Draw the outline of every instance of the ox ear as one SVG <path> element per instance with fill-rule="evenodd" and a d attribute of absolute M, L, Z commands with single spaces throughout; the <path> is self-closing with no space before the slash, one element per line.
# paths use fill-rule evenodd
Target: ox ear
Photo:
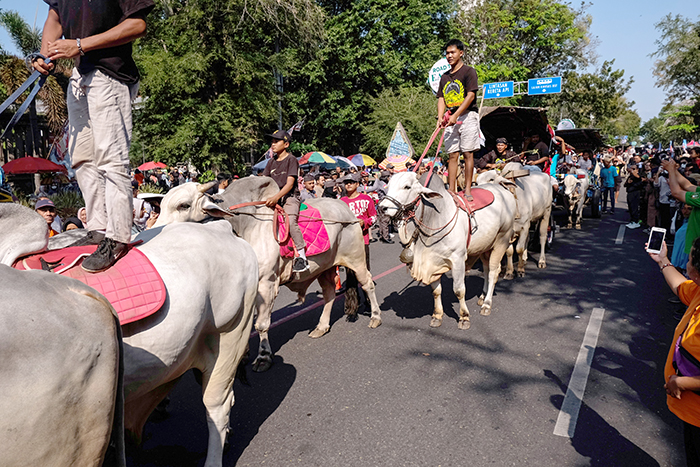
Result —
<path fill-rule="evenodd" d="M 208 214 L 213 217 L 219 218 L 223 218 L 230 215 L 230 214 L 212 200 L 209 196 L 205 196 L 202 205 L 202 210 Z"/>
<path fill-rule="evenodd" d="M 427 199 L 436 198 L 442 198 L 442 195 L 439 193 L 426 187 L 422 187 L 422 188 L 420 192 L 421 196 Z"/>

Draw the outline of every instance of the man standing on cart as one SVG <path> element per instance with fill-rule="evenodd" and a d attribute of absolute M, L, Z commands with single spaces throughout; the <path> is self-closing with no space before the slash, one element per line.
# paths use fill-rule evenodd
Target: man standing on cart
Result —
<path fill-rule="evenodd" d="M 479 117 L 476 102 L 476 94 L 478 90 L 478 77 L 475 69 L 465 64 L 462 59 L 464 52 L 464 44 L 456 39 L 452 39 L 445 46 L 446 59 L 452 68 L 441 76 L 437 94 L 438 104 L 437 126 L 445 126 L 444 135 L 444 142 L 446 150 L 449 154 L 448 175 L 449 190 L 455 193 L 460 152 L 463 156 L 465 163 L 465 195 L 468 201 L 472 201 L 471 192 L 471 186 L 474 168 L 473 152 L 480 150 L 479 133 Z M 443 121 L 446 111 L 450 111 L 448 121 Z"/>

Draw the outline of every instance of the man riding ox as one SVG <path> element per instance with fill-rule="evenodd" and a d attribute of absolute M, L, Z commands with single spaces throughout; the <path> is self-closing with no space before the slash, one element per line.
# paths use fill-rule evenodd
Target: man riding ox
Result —
<path fill-rule="evenodd" d="M 581 230 L 581 222 L 583 209 L 587 196 L 589 186 L 589 182 L 587 172 L 578 168 L 575 174 L 570 174 L 566 175 L 563 182 L 565 187 L 564 194 L 564 205 L 568 214 L 568 223 L 566 228 L 571 229 L 574 224 L 577 230 Z"/>
<path fill-rule="evenodd" d="M 202 396 L 209 431 L 208 448 L 205 467 L 221 467 L 224 446 L 228 430 L 230 410 L 234 402 L 233 383 L 238 367 L 247 351 L 257 290 L 257 262 L 255 254 L 248 244 L 234 235 L 229 222 L 217 221 L 205 225 L 184 224 L 148 229 L 136 238 L 144 243 L 129 246 L 130 251 L 107 272 L 94 274 L 78 273 L 85 277 L 102 277 L 98 280 L 111 285 L 103 294 L 133 283 L 138 290 L 158 284 L 150 295 L 160 294 L 163 298 L 147 316 L 136 320 L 123 320 L 121 327 L 124 345 L 124 426 L 138 442 L 147 418 L 184 373 L 193 368 L 201 376 Z M 8 213 L 5 206 L 0 207 L 0 257 L 4 263 L 27 269 L 45 269 L 28 267 L 36 256 L 26 257 L 31 252 L 41 252 L 41 265 L 48 264 L 43 258 L 58 254 L 61 272 L 80 271 L 79 262 L 66 259 L 76 250 L 95 247 L 78 247 L 44 252 L 48 242 L 46 222 L 25 207 L 12 205 L 18 212 Z M 27 342 L 45 343 L 44 351 L 61 356 L 61 360 L 76 366 L 78 362 L 46 339 L 34 337 Z M 47 271 L 27 271 L 19 273 L 51 285 L 64 278 Z M 129 281 L 110 282 L 115 270 L 136 263 Z M 96 413 L 80 421 L 80 429 L 66 431 L 66 426 L 55 430 L 68 433 L 72 442 L 74 434 L 90 427 Z M 66 300 L 66 308 L 83 309 L 58 289 L 54 287 L 56 300 Z M 111 302 L 116 309 L 134 301 L 132 295 L 122 295 Z M 28 465 L 94 465 L 88 462 L 55 462 L 38 462 Z M 85 309 L 70 326 L 81 329 L 89 311 Z M 48 321 L 46 325 L 53 333 L 68 332 Z M 39 231 L 28 215 L 34 215 L 43 229 Z M 148 276 L 136 274 L 145 268 L 150 271 Z M 29 300 L 29 291 L 17 296 Z M 97 438 L 102 432 L 89 433 Z M 3 391 L 2 405 L 8 392 Z M 0 329 L 1 342 L 6 342 Z M 58 364 L 45 368 L 61 368 Z M 74 385 L 83 384 L 78 378 Z M 96 339 L 91 345 L 100 345 Z"/>
<path fill-rule="evenodd" d="M 402 243 L 409 245 L 402 254 L 401 261 L 408 263 L 412 278 L 432 287 L 434 299 L 434 311 L 430 326 L 437 327 L 442 324 L 443 312 L 440 277 L 448 271 L 452 271 L 454 292 L 459 301 L 460 310 L 459 329 L 470 328 L 470 317 L 466 302 L 465 273 L 470 270 L 477 260 L 482 259 L 485 280 L 483 292 L 479 299 L 482 315 L 490 314 L 494 289 L 500 270 L 500 263 L 513 235 L 514 197 L 509 191 L 497 184 L 488 184 L 472 190 L 472 195 L 478 200 L 480 191 L 487 191 L 493 195 L 492 203 L 470 214 L 459 207 L 438 176 L 431 176 L 427 187 L 423 185 L 430 173 L 424 174 L 422 184 L 414 172 L 395 174 L 389 182 L 387 197 L 379 203 L 379 207 L 392 217 L 402 219 L 403 225 L 400 231 Z"/>
<path fill-rule="evenodd" d="M 279 192 L 279 186 L 270 177 L 247 177 L 233 182 L 224 193 L 210 198 L 205 196 L 206 185 L 190 184 L 181 185 L 170 191 L 161 204 L 161 213 L 156 226 L 180 222 L 201 222 L 211 215 L 218 217 L 226 216 L 237 235 L 250 243 L 257 255 L 259 270 L 256 329 L 260 335 L 259 353 L 253 365 L 254 371 L 266 371 L 272 364 L 272 352 L 268 337 L 273 305 L 281 284 L 296 292 L 300 301 L 304 300 L 307 288 L 316 279 L 322 288 L 325 305 L 318 324 L 309 336 L 313 338 L 321 337 L 330 330 L 330 315 L 335 295 L 335 267 L 341 265 L 354 271 L 358 281 L 369 298 L 372 312 L 369 328 L 377 328 L 381 323 L 380 311 L 375 294 L 375 287 L 365 261 L 365 248 L 362 229 L 355 215 L 343 201 L 327 198 L 309 199 L 305 201 L 306 208 L 299 213 L 299 222 L 317 229 L 317 233 L 327 232 L 327 249 L 312 255 L 310 250 L 315 244 L 307 245 L 308 270 L 298 274 L 292 270 L 292 258 L 284 257 L 273 232 L 274 218 L 279 214 L 259 201 L 269 200 Z M 357 303 L 357 297 L 353 300 L 346 300 L 346 312 L 349 320 L 353 320 L 358 308 L 350 309 L 348 303 Z M 356 290 L 348 289 L 347 294 L 357 294 Z"/>
<path fill-rule="evenodd" d="M 552 198 L 551 177 L 545 173 L 532 171 L 526 176 L 519 177 L 512 179 L 515 185 L 517 210 L 519 214 L 514 221 L 514 234 L 519 237 L 515 248 L 519 258 L 517 273 L 519 277 L 525 276 L 525 267 L 527 259 L 530 227 L 539 223 L 540 254 L 538 268 L 546 268 L 545 251 L 549 222 L 552 206 Z M 505 165 L 501 173 L 505 178 L 510 179 L 510 174 L 522 173 L 523 167 L 520 163 L 512 162 Z M 498 174 L 494 169 L 480 174 L 477 178 L 478 185 L 497 182 Z M 513 268 L 512 249 L 509 248 L 507 252 L 508 263 L 504 279 L 509 280 L 513 278 Z"/>

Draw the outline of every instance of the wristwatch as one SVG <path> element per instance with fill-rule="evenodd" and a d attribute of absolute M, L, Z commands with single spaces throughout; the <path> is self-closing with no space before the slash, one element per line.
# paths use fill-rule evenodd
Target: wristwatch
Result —
<path fill-rule="evenodd" d="M 76 43 L 79 50 L 80 55 L 82 56 L 86 55 L 85 54 L 82 48 L 81 44 L 81 40 L 80 38 L 76 38 Z"/>

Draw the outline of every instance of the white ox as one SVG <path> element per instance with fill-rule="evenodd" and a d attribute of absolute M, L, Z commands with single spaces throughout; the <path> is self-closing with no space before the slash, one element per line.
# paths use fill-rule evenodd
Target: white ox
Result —
<path fill-rule="evenodd" d="M 495 199 L 492 204 L 474 213 L 477 229 L 471 237 L 467 246 L 469 232 L 474 223 L 470 223 L 467 213 L 456 207 L 454 200 L 438 176 L 433 176 L 428 187 L 424 187 L 413 172 L 394 174 L 389 182 L 387 195 L 378 205 L 393 219 L 409 209 L 414 202 L 418 201 L 413 222 L 415 226 L 413 231 L 402 231 L 402 244 L 410 236 L 416 240 L 412 242 L 412 256 L 402 252 L 402 261 L 409 263 L 412 278 L 432 287 L 434 299 L 434 312 L 430 327 L 441 326 L 443 315 L 440 277 L 448 271 L 452 271 L 454 292 L 459 301 L 460 308 L 459 329 L 468 329 L 470 325 L 469 313 L 465 300 L 465 273 L 470 270 L 477 260 L 482 259 L 485 281 L 483 291 L 479 299 L 482 315 L 490 314 L 494 289 L 500 270 L 500 263 L 513 235 L 513 220 L 515 209 L 515 201 L 513 195 L 500 185 L 490 184 L 479 187 L 493 192 Z M 402 229 L 410 229 L 407 224 Z"/>
<path fill-rule="evenodd" d="M 300 301 L 304 300 L 307 288 L 316 279 L 321 285 L 325 304 L 318 325 L 309 335 L 313 338 L 321 337 L 330 330 L 330 316 L 335 295 L 334 280 L 336 266 L 341 265 L 352 270 L 368 297 L 371 304 L 370 328 L 377 328 L 381 323 L 380 310 L 376 299 L 374 283 L 365 263 L 364 241 L 359 223 L 347 205 L 339 200 L 324 198 L 309 200 L 304 202 L 320 211 L 329 236 L 331 246 L 328 252 L 308 257 L 310 270 L 300 274 L 292 273 L 292 261 L 281 257 L 278 244 L 273 237 L 273 210 L 264 206 L 248 206 L 235 210 L 233 217 L 225 211 L 233 205 L 266 200 L 278 192 L 279 188 L 271 178 L 251 176 L 235 181 L 221 194 L 210 198 L 203 193 L 212 186 L 187 183 L 173 189 L 161 200 L 161 211 L 156 226 L 180 222 L 200 222 L 211 216 L 219 217 L 226 216 L 231 223 L 236 234 L 251 244 L 258 258 L 259 270 L 256 329 L 260 336 L 259 352 L 253 364 L 254 371 L 266 371 L 272 364 L 272 352 L 268 336 L 273 305 L 281 284 L 296 292 Z M 345 312 L 350 320 L 354 319 L 357 309 L 357 293 L 348 280 L 346 296 Z"/>
<path fill-rule="evenodd" d="M 589 186 L 589 182 L 587 172 L 579 169 L 575 174 L 569 174 L 565 176 L 563 184 L 565 188 L 564 191 L 565 204 L 567 208 L 568 221 L 567 228 L 571 229 L 575 222 L 575 229 L 581 229 L 581 220 Z"/>
<path fill-rule="evenodd" d="M 528 255 L 527 248 L 529 241 L 530 226 L 539 224 L 540 255 L 538 264 L 538 268 L 546 268 L 545 249 L 553 196 L 551 177 L 545 173 L 532 171 L 528 176 L 519 177 L 514 180 L 517 198 L 516 202 L 519 218 L 514 219 L 514 234 L 519 236 L 515 248 L 519 258 L 517 272 L 520 277 L 525 276 L 525 268 Z M 494 169 L 480 174 L 477 178 L 477 184 L 482 185 L 488 183 L 499 183 L 502 179 Z M 507 250 L 507 267 L 504 279 L 509 280 L 513 278 L 513 271 L 512 248 Z M 501 172 L 505 173 L 522 169 L 522 165 L 518 163 L 507 163 Z"/>
<path fill-rule="evenodd" d="M 142 320 L 122 326 L 124 353 L 125 428 L 139 441 L 147 417 L 187 370 L 196 369 L 202 373 L 203 400 L 209 432 L 208 449 L 205 467 L 221 466 L 230 410 L 234 402 L 233 383 L 237 368 L 246 353 L 253 317 L 257 284 L 257 262 L 255 254 L 248 244 L 234 236 L 229 222 L 217 221 L 205 225 L 184 224 L 149 230 L 136 237 L 144 242 L 136 248 L 145 254 L 161 275 L 167 291 L 166 302 L 158 312 Z M 47 238 L 45 221 L 39 229 L 24 225 L 12 224 L 14 231 L 12 253 L 0 250 L 0 256 L 10 264 L 19 256 L 45 248 Z"/>
<path fill-rule="evenodd" d="M 118 465 L 125 466 L 122 380 L 119 380 L 121 336 L 116 314 L 107 300 L 93 289 L 76 280 L 40 271 L 22 272 L 8 267 L 18 256 L 42 249 L 47 239 L 46 222 L 38 214 L 17 204 L 0 204 L 0 274 L 0 434 L 0 466 L 13 467 L 52 465 L 101 466 L 112 432 Z M 37 233 L 22 243 L 22 229 L 16 226 L 23 223 Z"/>

